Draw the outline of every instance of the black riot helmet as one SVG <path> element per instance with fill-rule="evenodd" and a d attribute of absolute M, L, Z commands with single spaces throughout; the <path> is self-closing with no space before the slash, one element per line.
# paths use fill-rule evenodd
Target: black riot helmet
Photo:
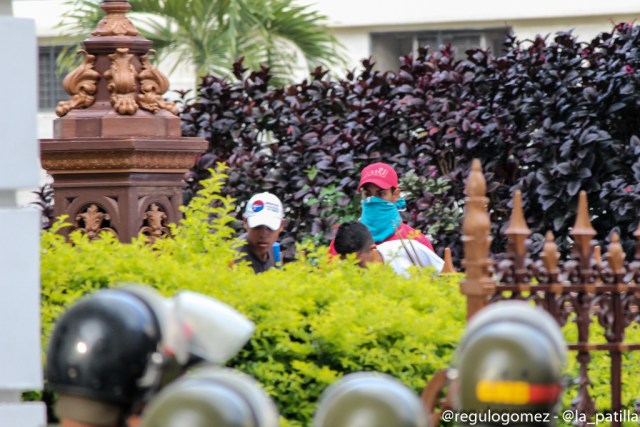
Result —
<path fill-rule="evenodd" d="M 142 399 L 145 394 L 159 386 L 169 358 L 162 350 L 163 322 L 163 297 L 148 288 L 126 288 L 101 290 L 79 301 L 61 316 L 57 321 L 48 346 L 46 376 L 49 388 L 60 393 L 108 402 L 123 407 L 129 407 Z"/>

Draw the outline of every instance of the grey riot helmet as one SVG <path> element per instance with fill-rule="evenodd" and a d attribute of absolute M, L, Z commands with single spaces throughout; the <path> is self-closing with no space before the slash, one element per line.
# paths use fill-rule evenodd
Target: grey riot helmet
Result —
<path fill-rule="evenodd" d="M 428 427 L 428 417 L 417 395 L 398 380 L 388 375 L 376 373 L 368 373 L 361 372 L 346 375 L 329 387 L 320 398 L 319 405 L 313 420 L 313 427 Z"/>
<path fill-rule="evenodd" d="M 255 380 L 246 375 L 234 370 L 209 366 L 197 368 L 168 386 L 156 396 L 145 410 L 142 417 L 142 427 L 263 427 L 279 427 L 279 416 L 274 403 Z"/>
<path fill-rule="evenodd" d="M 541 425 L 545 419 L 533 415 L 537 413 L 551 413 L 555 411 L 562 392 L 562 370 L 566 360 L 566 347 L 559 326 L 549 314 L 522 301 L 508 301 L 493 304 L 477 313 L 470 322 L 457 352 L 457 378 L 454 386 L 455 404 L 458 410 L 467 413 L 488 413 L 488 409 L 499 415 L 517 413 L 527 415 L 518 419 L 520 425 Z M 496 421 L 486 420 L 485 424 L 502 424 L 503 418 Z"/>

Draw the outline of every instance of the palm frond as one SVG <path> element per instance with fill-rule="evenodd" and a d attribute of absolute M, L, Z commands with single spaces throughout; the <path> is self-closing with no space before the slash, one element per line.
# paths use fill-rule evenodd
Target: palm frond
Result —
<path fill-rule="evenodd" d="M 178 58 L 173 67 L 186 62 L 193 64 L 199 76 L 211 72 L 227 76 L 231 75 L 231 65 L 240 56 L 245 57 L 245 64 L 251 68 L 258 68 L 262 63 L 267 65 L 285 82 L 301 56 L 305 59 L 309 69 L 318 65 L 329 66 L 343 63 L 338 52 L 340 46 L 326 26 L 326 17 L 306 6 L 296 6 L 293 0 L 130 0 L 133 9 L 129 16 L 143 36 L 152 41 L 158 53 L 158 58 Z M 61 23 L 65 36 L 74 40 L 81 40 L 94 30 L 103 13 L 97 0 L 67 0 L 71 10 L 64 15 Z M 69 51 L 64 60 L 68 61 L 72 55 Z"/>

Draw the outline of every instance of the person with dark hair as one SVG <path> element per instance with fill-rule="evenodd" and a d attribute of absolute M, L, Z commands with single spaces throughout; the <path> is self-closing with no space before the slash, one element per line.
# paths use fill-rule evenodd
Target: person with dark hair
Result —
<path fill-rule="evenodd" d="M 445 262 L 429 248 L 417 241 L 408 239 L 399 239 L 376 244 L 368 228 L 363 223 L 352 221 L 340 225 L 336 235 L 334 245 L 336 251 L 343 259 L 349 254 L 356 254 L 360 266 L 364 267 L 371 262 L 378 262 L 388 264 L 399 274 L 406 275 L 409 267 L 413 266 L 422 267 L 434 267 L 437 272 L 441 271 Z"/>
<path fill-rule="evenodd" d="M 433 251 L 433 246 L 427 237 L 404 222 L 399 212 L 405 209 L 406 203 L 400 193 L 398 176 L 393 167 L 385 163 L 379 162 L 367 166 L 362 170 L 359 184 L 357 189 L 362 195 L 362 212 L 359 221 L 368 227 L 375 243 L 380 243 L 397 240 L 410 240 L 420 243 Z M 337 255 L 334 244 L 332 240 L 329 250 L 330 254 Z"/>

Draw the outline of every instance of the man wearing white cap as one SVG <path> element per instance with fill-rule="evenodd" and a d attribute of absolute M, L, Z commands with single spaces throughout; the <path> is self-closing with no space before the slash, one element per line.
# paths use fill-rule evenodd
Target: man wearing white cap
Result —
<path fill-rule="evenodd" d="M 283 206 L 279 198 L 269 192 L 265 192 L 254 195 L 247 203 L 243 217 L 244 228 L 246 229 L 246 244 L 239 249 L 242 254 L 242 259 L 249 261 L 252 267 L 256 273 L 261 273 L 276 265 L 276 261 L 273 250 L 273 245 L 278 239 L 280 233 L 283 229 L 285 224 Z"/>

